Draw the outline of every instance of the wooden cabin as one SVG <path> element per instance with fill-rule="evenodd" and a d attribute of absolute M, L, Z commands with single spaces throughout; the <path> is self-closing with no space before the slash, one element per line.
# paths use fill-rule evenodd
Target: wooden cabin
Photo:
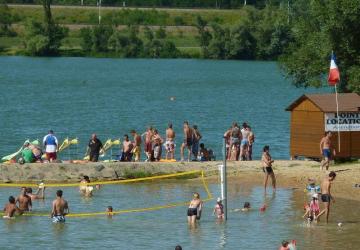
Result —
<path fill-rule="evenodd" d="M 290 154 L 292 160 L 300 156 L 311 158 L 321 158 L 320 148 L 319 143 L 325 131 L 332 131 L 332 142 L 337 154 L 336 158 L 360 158 L 360 95 L 353 93 L 345 93 L 343 94 L 338 94 L 339 112 L 339 118 L 337 115 L 336 98 L 335 94 L 307 94 L 302 96 L 292 103 L 286 110 L 291 112 L 290 141 Z M 339 120 L 340 140 L 340 152 L 338 145 L 338 122 Z"/>

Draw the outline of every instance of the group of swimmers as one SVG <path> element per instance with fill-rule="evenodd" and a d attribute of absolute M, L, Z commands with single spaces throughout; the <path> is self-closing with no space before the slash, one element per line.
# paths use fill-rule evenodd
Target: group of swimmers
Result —
<path fill-rule="evenodd" d="M 252 148 L 255 141 L 255 136 L 250 127 L 247 123 L 243 123 L 241 129 L 237 122 L 233 122 L 232 126 L 225 132 L 224 136 L 226 143 L 226 154 L 228 160 L 239 160 L 243 161 L 248 160 L 252 160 Z"/>

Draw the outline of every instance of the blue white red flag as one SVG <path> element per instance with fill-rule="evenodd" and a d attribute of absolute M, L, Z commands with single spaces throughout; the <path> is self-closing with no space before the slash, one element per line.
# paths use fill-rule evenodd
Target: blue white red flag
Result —
<path fill-rule="evenodd" d="M 330 69 L 328 77 L 328 82 L 330 86 L 335 86 L 340 80 L 340 73 L 338 68 L 336 64 L 336 58 L 334 53 L 333 52 L 331 56 Z"/>

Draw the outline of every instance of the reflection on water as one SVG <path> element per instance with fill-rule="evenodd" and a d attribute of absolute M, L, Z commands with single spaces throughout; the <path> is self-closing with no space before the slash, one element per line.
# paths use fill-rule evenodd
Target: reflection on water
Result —
<path fill-rule="evenodd" d="M 326 225 L 322 222 L 307 227 L 302 218 L 303 212 L 304 194 L 298 190 L 286 189 L 278 189 L 276 194 L 270 192 L 265 195 L 261 186 L 245 185 L 234 181 L 229 183 L 229 209 L 241 208 L 246 201 L 251 203 L 252 209 L 248 212 L 229 212 L 229 219 L 226 223 L 220 221 L 212 214 L 215 201 L 206 203 L 200 223 L 195 228 L 189 228 L 186 215 L 186 206 L 141 213 L 118 214 L 112 217 L 105 216 L 78 218 L 69 217 L 65 224 L 52 224 L 50 217 L 19 217 L 14 220 L 0 220 L 0 235 L 5 236 L 0 238 L 1 249 L 6 249 L 7 242 L 11 239 L 11 249 L 18 248 L 24 248 L 24 242 L 31 248 L 54 248 L 58 249 L 75 248 L 106 248 L 137 249 L 172 249 L 179 244 L 185 249 L 277 249 L 282 240 L 296 239 L 299 249 L 352 249 L 360 243 L 359 236 L 359 202 L 337 199 L 331 210 L 330 224 Z M 81 198 L 77 188 L 64 188 L 64 198 L 68 200 L 72 212 L 104 211 L 108 205 L 112 205 L 114 210 L 152 206 L 190 200 L 194 191 L 198 191 L 203 198 L 206 194 L 200 183 L 192 181 L 177 181 L 168 182 L 139 183 L 128 185 L 113 185 L 105 186 L 94 194 L 92 198 Z M 33 206 L 35 211 L 50 212 L 52 198 L 48 198 L 44 201 L 35 201 Z M 19 189 L 0 189 L 0 203 L 5 203 L 8 195 L 18 193 Z M 218 185 L 210 185 L 212 191 L 215 197 L 220 191 Z M 57 190 L 49 187 L 46 191 L 47 197 L 52 197 Z M 259 209 L 264 203 L 267 207 L 263 213 Z M 342 227 L 337 226 L 338 222 L 343 222 Z"/>

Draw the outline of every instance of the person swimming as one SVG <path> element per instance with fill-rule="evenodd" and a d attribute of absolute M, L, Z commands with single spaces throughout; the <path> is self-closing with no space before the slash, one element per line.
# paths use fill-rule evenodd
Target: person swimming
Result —
<path fill-rule="evenodd" d="M 4 215 L 3 218 L 6 219 L 13 219 L 15 215 L 16 212 L 20 214 L 22 214 L 22 212 L 16 205 L 16 201 L 14 197 L 12 196 L 10 196 L 8 200 L 10 202 L 6 204 L 3 210 L 4 211 Z"/>
<path fill-rule="evenodd" d="M 250 211 L 251 207 L 249 202 L 245 202 L 243 208 L 242 207 L 241 211 L 244 212 Z"/>
<path fill-rule="evenodd" d="M 107 216 L 112 217 L 113 215 L 113 207 L 112 206 L 108 206 L 106 210 Z"/>
<path fill-rule="evenodd" d="M 91 186 L 89 186 L 90 181 L 89 176 L 86 176 L 86 174 L 80 182 L 80 185 L 79 190 L 81 194 L 87 197 L 93 196 L 92 195 L 92 193 L 94 188 Z"/>

